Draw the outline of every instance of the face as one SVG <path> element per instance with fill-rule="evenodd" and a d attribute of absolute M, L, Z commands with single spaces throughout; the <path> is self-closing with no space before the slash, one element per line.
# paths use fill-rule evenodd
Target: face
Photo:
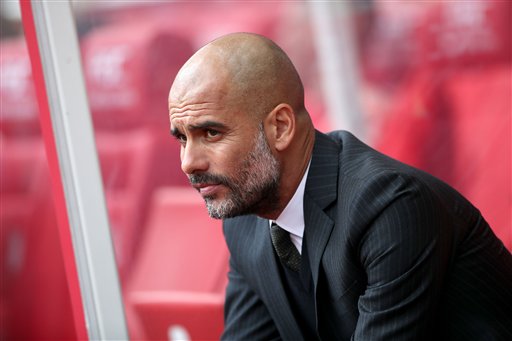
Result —
<path fill-rule="evenodd" d="M 182 170 L 187 174 L 192 185 L 204 198 L 209 215 L 214 218 L 221 219 L 247 214 L 256 214 L 273 210 L 277 205 L 280 171 L 279 162 L 273 155 L 267 142 L 262 124 L 258 125 L 245 114 L 230 110 L 221 105 L 222 101 L 185 101 L 178 105 L 171 104 L 170 109 L 171 131 L 181 145 L 181 154 Z"/>

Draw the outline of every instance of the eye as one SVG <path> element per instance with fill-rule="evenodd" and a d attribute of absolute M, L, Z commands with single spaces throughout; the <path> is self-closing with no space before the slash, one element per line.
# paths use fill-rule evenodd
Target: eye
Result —
<path fill-rule="evenodd" d="M 206 136 L 209 138 L 215 138 L 219 136 L 220 134 L 220 132 L 216 130 L 211 129 L 207 129 L 209 130 L 206 130 Z"/>
<path fill-rule="evenodd" d="M 183 134 L 178 134 L 177 133 L 176 138 L 180 144 L 184 145 L 186 143 L 187 139 L 185 135 Z"/>

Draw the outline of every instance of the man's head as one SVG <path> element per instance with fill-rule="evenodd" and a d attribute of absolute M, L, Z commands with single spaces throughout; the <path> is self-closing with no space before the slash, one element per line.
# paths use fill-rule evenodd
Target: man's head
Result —
<path fill-rule="evenodd" d="M 210 215 L 215 218 L 223 218 L 246 214 L 255 214 L 271 217 L 279 213 L 290 198 L 309 160 L 314 133 L 309 116 L 304 107 L 304 93 L 301 81 L 292 63 L 283 51 L 271 41 L 261 36 L 245 33 L 237 33 L 222 37 L 208 44 L 191 57 L 177 75 L 169 95 L 169 104 L 171 131 L 181 143 L 182 170 L 188 175 L 192 184 L 205 199 Z"/>

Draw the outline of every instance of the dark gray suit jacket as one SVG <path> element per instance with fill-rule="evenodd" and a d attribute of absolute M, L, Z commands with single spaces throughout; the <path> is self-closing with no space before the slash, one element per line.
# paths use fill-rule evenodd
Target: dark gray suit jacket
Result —
<path fill-rule="evenodd" d="M 314 284 L 318 337 L 325 340 L 429 340 L 433 339 L 466 340 L 512 340 L 512 256 L 495 236 L 477 209 L 449 186 L 429 175 L 391 159 L 370 148 L 346 132 L 333 132 L 328 136 L 317 132 L 304 198 L 305 237 Z M 281 339 L 297 341 L 303 338 L 282 285 L 270 238 L 268 221 L 253 215 L 224 220 L 224 233 L 231 254 L 229 280 L 226 296 L 224 340 L 260 340 Z"/>

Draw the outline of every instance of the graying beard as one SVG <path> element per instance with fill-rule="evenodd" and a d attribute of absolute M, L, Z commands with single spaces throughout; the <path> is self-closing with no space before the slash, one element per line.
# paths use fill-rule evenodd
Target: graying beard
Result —
<path fill-rule="evenodd" d="M 252 213 L 265 203 L 260 202 L 266 199 L 271 200 L 276 193 L 279 181 L 279 166 L 278 162 L 272 155 L 264 137 L 263 126 L 260 125 L 258 136 L 254 150 L 250 152 L 242 167 L 242 172 L 239 179 L 245 179 L 246 185 L 242 187 L 237 183 L 231 185 L 232 195 L 216 205 L 212 198 L 205 197 L 206 206 L 209 214 L 212 218 L 219 219 L 233 217 L 239 215 Z M 257 200 L 251 201 L 255 194 L 260 196 Z M 264 175 L 263 182 L 261 177 L 251 175 L 255 174 L 260 175 Z M 267 201 L 267 205 L 272 204 Z M 253 168 L 248 170 L 249 166 Z M 275 193 L 266 193 L 270 191 Z M 250 191 L 243 191 L 247 189 Z"/>

